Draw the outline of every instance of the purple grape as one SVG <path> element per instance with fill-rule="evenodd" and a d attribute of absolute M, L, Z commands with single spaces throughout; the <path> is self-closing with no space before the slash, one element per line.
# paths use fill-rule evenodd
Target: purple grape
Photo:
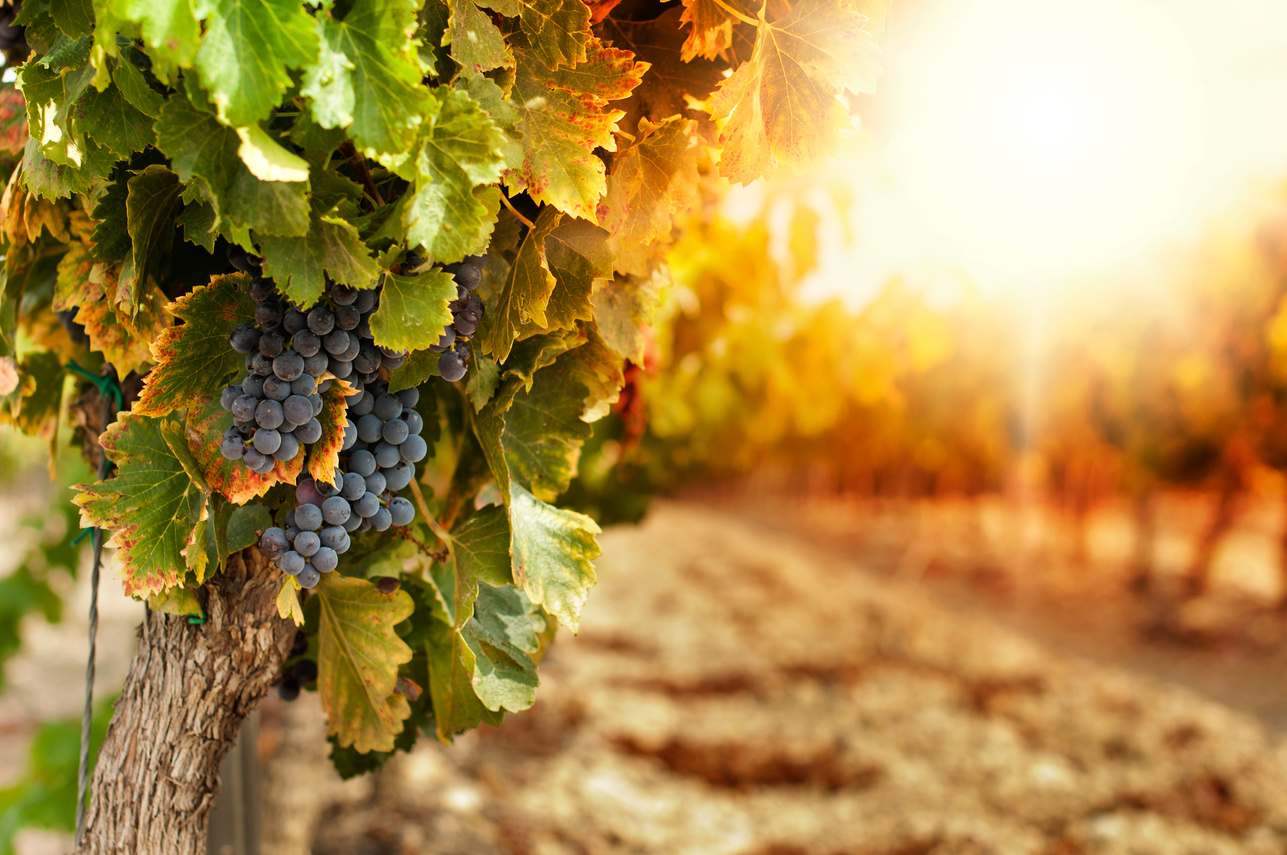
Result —
<path fill-rule="evenodd" d="M 320 536 L 314 531 L 308 530 L 304 530 L 297 535 L 294 542 L 295 551 L 306 558 L 309 558 L 315 554 L 320 547 Z"/>
<path fill-rule="evenodd" d="M 340 495 L 336 495 L 325 500 L 322 506 L 322 513 L 324 521 L 329 525 L 341 525 L 349 519 L 351 512 L 349 502 Z"/>
<path fill-rule="evenodd" d="M 261 428 L 275 429 L 281 426 L 283 422 L 283 412 L 282 405 L 274 400 L 265 400 L 258 403 L 254 416 L 256 424 Z"/>
<path fill-rule="evenodd" d="M 278 565 L 283 572 L 289 575 L 297 575 L 304 567 L 306 562 L 303 556 L 292 550 L 284 553 L 278 561 Z"/>
<path fill-rule="evenodd" d="M 262 428 L 255 433 L 253 439 L 253 443 L 256 450 L 265 455 L 272 455 L 280 448 L 281 442 L 281 435 L 277 430 L 265 428 Z"/>
<path fill-rule="evenodd" d="M 443 379 L 449 382 L 456 382 L 463 378 L 466 372 L 466 365 L 457 353 L 449 352 L 442 355 L 438 362 L 438 370 Z"/>
<path fill-rule="evenodd" d="M 251 325 L 244 323 L 236 325 L 230 336 L 230 345 L 235 352 L 249 355 L 256 349 L 261 333 Z"/>
<path fill-rule="evenodd" d="M 402 497 L 394 497 L 389 504 L 388 510 L 391 516 L 392 524 L 396 526 L 406 526 L 413 520 L 415 513 L 414 508 L 410 501 Z"/>

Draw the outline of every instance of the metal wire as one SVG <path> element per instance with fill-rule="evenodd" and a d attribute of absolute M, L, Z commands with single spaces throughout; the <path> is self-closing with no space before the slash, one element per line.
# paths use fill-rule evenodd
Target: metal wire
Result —
<path fill-rule="evenodd" d="M 75 820 L 76 829 L 75 840 L 77 848 L 81 847 L 84 838 L 86 815 L 86 798 L 89 780 L 89 761 L 92 738 L 93 710 L 93 699 L 96 665 L 96 637 L 98 625 L 98 592 L 100 581 L 103 543 L 103 530 L 96 526 L 92 531 L 93 560 L 90 582 L 89 624 L 88 628 L 89 648 L 86 670 L 85 701 L 83 712 L 78 772 L 77 801 Z M 120 392 L 113 376 L 111 384 L 116 395 L 108 394 L 100 384 L 100 390 L 103 401 L 103 430 L 114 420 L 120 400 Z M 99 480 L 105 480 L 113 466 L 108 459 L 106 449 L 100 445 L 101 459 L 99 469 Z"/>

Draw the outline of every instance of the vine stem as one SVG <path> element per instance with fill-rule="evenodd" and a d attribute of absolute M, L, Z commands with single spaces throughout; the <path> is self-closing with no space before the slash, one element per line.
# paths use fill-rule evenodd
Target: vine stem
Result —
<path fill-rule="evenodd" d="M 429 511 L 421 490 L 417 481 L 412 479 L 410 486 L 418 509 L 423 516 L 430 528 L 444 546 L 450 549 L 451 545 L 451 538 L 448 532 L 440 525 Z"/>
<path fill-rule="evenodd" d="M 358 153 L 352 141 L 346 140 L 339 148 L 340 153 L 347 158 L 355 172 L 364 185 L 366 192 L 377 205 L 382 207 L 385 203 L 375 184 L 368 168 L 364 157 Z"/>
<path fill-rule="evenodd" d="M 723 0 L 713 0 L 717 5 L 735 18 L 745 23 L 758 27 L 759 22 L 736 9 Z"/>
<path fill-rule="evenodd" d="M 499 197 L 504 205 L 516 218 L 530 229 L 534 230 L 535 226 L 533 222 L 527 218 L 516 209 L 505 195 L 502 193 Z"/>

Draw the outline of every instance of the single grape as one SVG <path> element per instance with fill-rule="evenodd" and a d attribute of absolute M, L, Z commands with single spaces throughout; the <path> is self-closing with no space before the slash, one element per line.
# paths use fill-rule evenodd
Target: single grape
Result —
<path fill-rule="evenodd" d="M 352 330 L 358 326 L 362 315 L 351 305 L 347 306 L 341 305 L 336 307 L 334 314 L 336 327 L 343 330 Z"/>
<path fill-rule="evenodd" d="M 284 331 L 287 335 L 293 335 L 307 328 L 307 322 L 305 314 L 297 308 L 293 307 L 287 309 L 283 318 L 282 327 Z"/>
<path fill-rule="evenodd" d="M 376 493 L 368 491 L 360 498 L 352 504 L 352 510 L 355 515 L 362 518 L 367 518 L 373 515 L 379 507 L 379 499 Z"/>
<path fill-rule="evenodd" d="M 316 378 L 306 373 L 291 381 L 291 389 L 292 395 L 302 396 L 306 398 L 314 393 L 317 385 Z"/>
<path fill-rule="evenodd" d="M 332 354 L 329 364 L 329 370 L 336 378 L 343 379 L 349 378 L 353 371 L 352 363 L 347 361 L 339 360 Z"/>
<path fill-rule="evenodd" d="M 360 339 L 373 340 L 374 336 L 370 328 L 370 316 L 364 316 L 358 327 L 353 331 L 358 335 Z"/>
<path fill-rule="evenodd" d="M 283 519 L 283 527 L 289 531 L 293 529 L 297 534 L 299 529 L 295 522 L 295 509 L 290 509 L 285 515 Z M 290 539 L 293 540 L 294 535 L 290 535 Z"/>
<path fill-rule="evenodd" d="M 304 424 L 297 427 L 294 433 L 295 437 L 302 443 L 310 445 L 316 442 L 321 438 L 322 432 L 321 426 L 317 419 L 313 418 Z"/>
<path fill-rule="evenodd" d="M 250 281 L 249 292 L 250 296 L 257 302 L 262 302 L 272 297 L 275 291 L 275 286 L 273 282 L 260 276 L 256 276 Z"/>
<path fill-rule="evenodd" d="M 323 518 L 328 525 L 341 525 L 350 518 L 351 512 L 349 502 L 340 495 L 336 495 L 325 500 L 322 506 Z"/>
<path fill-rule="evenodd" d="M 242 459 L 252 471 L 259 473 L 267 460 L 271 466 L 272 458 L 265 455 L 254 448 L 252 447 L 246 449 Z"/>
<path fill-rule="evenodd" d="M 445 353 L 455 343 L 456 337 L 456 331 L 452 326 L 448 325 L 444 329 L 438 341 L 428 348 L 431 352 L 438 353 Z"/>
<path fill-rule="evenodd" d="M 231 407 L 231 411 L 234 419 L 240 422 L 250 421 L 254 420 L 257 407 L 260 402 L 259 399 L 247 394 L 243 394 L 234 400 Z"/>
<path fill-rule="evenodd" d="M 349 458 L 348 467 L 349 472 L 354 473 L 364 478 L 374 472 L 377 468 L 377 464 L 373 454 L 367 450 L 357 450 L 352 453 Z"/>
<path fill-rule="evenodd" d="M 323 513 L 320 506 L 311 503 L 297 506 L 295 510 L 295 524 L 303 532 L 313 532 L 320 528 L 323 522 Z M 312 553 L 301 553 L 307 555 Z"/>
<path fill-rule="evenodd" d="M 285 554 L 290 546 L 283 529 L 279 527 L 274 526 L 268 528 L 262 533 L 259 543 L 260 549 L 271 559 L 276 559 Z"/>
<path fill-rule="evenodd" d="M 390 371 L 400 368 L 405 361 L 405 354 L 401 354 L 393 357 L 388 356 L 382 357 L 382 366 Z"/>
<path fill-rule="evenodd" d="M 385 422 L 382 429 L 382 436 L 384 441 L 389 444 L 394 446 L 399 445 L 406 440 L 409 434 L 407 423 L 400 418 L 395 417 L 390 420 Z"/>
<path fill-rule="evenodd" d="M 292 425 L 301 425 L 313 418 L 313 407 L 308 398 L 292 394 L 281 404 L 283 411 L 284 419 Z"/>
<path fill-rule="evenodd" d="M 254 434 L 253 441 L 255 449 L 261 453 L 267 455 L 271 455 L 278 450 L 281 444 L 281 435 L 276 429 L 261 428 Z"/>
<path fill-rule="evenodd" d="M 414 473 L 413 467 L 405 461 L 399 461 L 395 466 L 380 470 L 386 480 L 386 489 L 396 492 L 406 487 L 410 482 Z"/>
<path fill-rule="evenodd" d="M 462 312 L 456 316 L 453 322 L 453 327 L 458 334 L 463 337 L 468 337 L 472 336 L 476 333 L 478 325 L 478 321 L 477 317 L 468 312 Z"/>
<path fill-rule="evenodd" d="M 307 399 L 312 407 L 312 413 L 314 417 L 318 416 L 323 408 L 323 403 L 320 395 L 316 393 L 307 396 Z"/>
<path fill-rule="evenodd" d="M 353 304 L 356 309 L 364 315 L 370 313 L 376 304 L 376 293 L 372 290 L 361 290 L 358 294 Z"/>
<path fill-rule="evenodd" d="M 263 383 L 266 378 L 257 374 L 250 374 L 242 382 L 242 389 L 245 394 L 249 394 L 256 398 L 263 398 Z"/>
<path fill-rule="evenodd" d="M 449 352 L 442 355 L 438 362 L 438 370 L 443 379 L 449 382 L 457 382 L 466 375 L 466 367 L 464 362 L 456 352 Z"/>
<path fill-rule="evenodd" d="M 245 371 L 252 374 L 255 373 L 254 364 L 254 357 L 258 355 L 256 348 L 255 352 L 246 355 L 244 361 Z"/>
<path fill-rule="evenodd" d="M 350 417 L 360 417 L 371 413 L 375 400 L 374 396 L 369 389 L 364 391 L 363 395 L 355 402 L 349 405 L 348 409 Z"/>
<path fill-rule="evenodd" d="M 249 354 L 256 350 L 261 332 L 249 324 L 241 323 L 236 326 L 230 336 L 230 343 L 233 350 L 240 354 Z"/>
<path fill-rule="evenodd" d="M 244 440 L 239 433 L 234 430 L 231 434 L 225 433 L 221 441 L 220 451 L 223 457 L 229 460 L 236 460 L 242 458 L 246 450 Z"/>
<path fill-rule="evenodd" d="M 470 357 L 471 352 L 469 344 L 465 342 L 458 342 L 454 350 L 462 360 L 467 362 Z"/>
<path fill-rule="evenodd" d="M 251 272 L 251 266 L 247 260 L 247 254 L 245 249 L 235 244 L 230 244 L 227 249 L 226 256 L 229 263 L 234 269 L 240 272 Z"/>
<path fill-rule="evenodd" d="M 366 492 L 364 476 L 360 475 L 355 472 L 350 471 L 344 475 L 340 495 L 347 500 L 353 501 L 361 497 Z"/>
<path fill-rule="evenodd" d="M 333 549 L 338 553 L 342 553 L 345 550 L 340 547 L 348 543 L 349 538 L 342 525 L 335 525 L 322 528 L 320 532 L 320 539 L 323 546 Z"/>
<path fill-rule="evenodd" d="M 256 307 L 255 316 L 256 323 L 265 330 L 275 329 L 280 325 L 282 317 L 282 306 L 272 299 L 261 303 Z"/>
<path fill-rule="evenodd" d="M 258 403 L 254 416 L 257 425 L 261 428 L 275 429 L 281 426 L 283 422 L 283 408 L 279 402 L 269 399 Z"/>
<path fill-rule="evenodd" d="M 368 443 L 378 442 L 382 437 L 383 422 L 381 418 L 373 413 L 369 413 L 360 417 L 357 422 L 358 438 L 362 441 Z"/>
<path fill-rule="evenodd" d="M 320 506 L 324 500 L 319 491 L 317 491 L 314 480 L 310 477 L 305 477 L 300 479 L 296 486 L 295 494 L 298 505 L 315 505 Z"/>
<path fill-rule="evenodd" d="M 295 333 L 292 337 L 291 342 L 292 349 L 305 358 L 315 355 L 321 350 L 321 339 L 317 335 L 306 329 Z"/>
<path fill-rule="evenodd" d="M 415 407 L 419 400 L 420 394 L 417 387 L 411 387 L 395 393 L 405 408 L 411 408 Z"/>
<path fill-rule="evenodd" d="M 381 471 L 376 471 L 370 475 L 366 476 L 365 480 L 368 491 L 376 494 L 377 496 L 382 493 L 387 489 L 387 481 L 385 476 Z"/>
<path fill-rule="evenodd" d="M 234 420 L 234 425 L 237 431 L 245 437 L 252 435 L 258 429 L 258 425 L 252 419 L 248 421 Z"/>
<path fill-rule="evenodd" d="M 426 441 L 419 435 L 411 434 L 399 447 L 400 457 L 405 461 L 412 464 L 419 462 L 425 458 L 428 449 Z"/>
<path fill-rule="evenodd" d="M 315 378 L 323 374 L 328 370 L 329 364 L 329 358 L 327 354 L 323 352 L 318 352 L 312 356 L 306 357 L 304 361 L 304 369 L 307 374 Z"/>
<path fill-rule="evenodd" d="M 315 682 L 318 676 L 318 667 L 316 662 L 309 659 L 298 661 L 291 669 L 292 676 L 302 685 L 307 685 Z"/>
<path fill-rule="evenodd" d="M 403 497 L 394 497 L 389 504 L 388 510 L 391 516 L 392 524 L 396 526 L 404 526 L 409 524 L 413 520 L 415 513 L 412 503 Z"/>
<path fill-rule="evenodd" d="M 348 332 L 343 330 L 333 329 L 322 337 L 322 345 L 326 352 L 333 356 L 344 353 L 347 349 L 349 345 L 349 336 Z"/>
<path fill-rule="evenodd" d="M 401 415 L 402 420 L 407 424 L 409 434 L 414 435 L 421 435 L 423 428 L 423 420 L 416 410 L 406 408 Z"/>
<path fill-rule="evenodd" d="M 360 352 L 361 339 L 350 333 L 350 338 L 348 347 L 342 352 L 338 354 L 333 354 L 333 359 L 337 359 L 344 362 L 352 363 Z"/>
<path fill-rule="evenodd" d="M 382 441 L 373 449 L 377 462 L 382 469 L 387 469 L 397 465 L 401 461 L 401 457 L 398 446 Z"/>
<path fill-rule="evenodd" d="M 282 379 L 276 376 L 270 376 L 264 379 L 263 389 L 265 398 L 273 400 L 280 403 L 284 402 L 291 394 L 290 382 Z"/>
<path fill-rule="evenodd" d="M 388 509 L 381 507 L 376 512 L 370 519 L 371 527 L 373 530 L 381 532 L 387 530 L 392 524 L 392 517 Z"/>
<path fill-rule="evenodd" d="M 355 289 L 349 286 L 338 283 L 331 284 L 330 291 L 329 291 L 332 302 L 339 306 L 350 306 L 357 300 L 359 292 Z"/>
<path fill-rule="evenodd" d="M 275 330 L 266 332 L 260 337 L 258 344 L 258 349 L 261 354 L 271 359 L 277 356 L 283 351 L 285 339 L 280 332 Z"/>
<path fill-rule="evenodd" d="M 278 565 L 283 572 L 289 575 L 296 575 L 302 570 L 306 562 L 304 557 L 294 550 L 290 550 L 285 552 L 278 561 Z"/>
<path fill-rule="evenodd" d="M 281 433 L 281 443 L 278 449 L 273 455 L 276 460 L 283 461 L 293 460 L 295 456 L 300 452 L 301 444 L 291 433 Z"/>
<path fill-rule="evenodd" d="M 476 294 L 469 294 L 467 310 L 478 318 L 482 317 L 484 310 L 483 304 L 481 298 Z"/>
<path fill-rule="evenodd" d="M 384 421 L 398 417 L 401 413 L 403 406 L 399 398 L 394 395 L 385 393 L 379 395 L 376 400 L 373 409 L 374 414 Z"/>
<path fill-rule="evenodd" d="M 273 366 L 273 372 L 280 379 L 288 382 L 296 380 L 302 375 L 304 367 L 304 358 L 291 349 L 283 352 L 274 359 Z"/>
<path fill-rule="evenodd" d="M 315 531 L 305 530 L 300 532 L 295 539 L 294 544 L 295 550 L 301 555 L 307 558 L 313 556 L 320 547 L 320 537 Z"/>
<path fill-rule="evenodd" d="M 335 570 L 338 564 L 338 555 L 333 548 L 321 546 L 313 556 L 310 563 L 320 572 L 325 573 Z"/>
<path fill-rule="evenodd" d="M 301 531 L 298 528 L 292 525 L 285 528 L 287 537 L 292 543 Z"/>
<path fill-rule="evenodd" d="M 354 370 L 364 375 L 377 371 L 382 363 L 382 356 L 374 347 L 371 342 L 362 341 L 359 352 L 353 361 Z"/>
<path fill-rule="evenodd" d="M 479 286 L 481 279 L 481 271 L 478 267 L 472 266 L 463 266 L 455 275 L 455 280 L 457 284 L 471 291 Z"/>
<path fill-rule="evenodd" d="M 356 530 L 360 525 L 363 519 L 355 513 L 343 526 L 346 533 L 350 533 Z"/>
<path fill-rule="evenodd" d="M 328 498 L 339 495 L 339 489 L 335 484 L 325 481 L 318 481 L 316 484 L 318 490 L 324 498 Z"/>
<path fill-rule="evenodd" d="M 310 564 L 306 564 L 297 577 L 298 581 L 302 588 L 310 589 L 316 586 L 320 580 L 320 574 L 318 570 Z"/>
<path fill-rule="evenodd" d="M 350 419 L 346 424 L 343 437 L 341 451 L 347 451 L 353 448 L 358 440 L 356 425 Z"/>
<path fill-rule="evenodd" d="M 325 336 L 334 330 L 334 314 L 323 306 L 318 306 L 309 311 L 307 318 L 308 329 L 317 336 Z"/>
<path fill-rule="evenodd" d="M 273 372 L 273 361 L 258 351 L 250 355 L 250 364 L 255 373 L 262 377 L 269 377 Z"/>
<path fill-rule="evenodd" d="M 298 681 L 292 676 L 283 676 L 276 685 L 276 690 L 280 699 L 285 702 L 293 702 L 298 698 L 301 691 L 301 687 Z"/>
<path fill-rule="evenodd" d="M 244 393 L 240 385 L 228 385 L 220 392 L 220 402 L 222 407 L 226 410 L 231 410 L 234 401 Z"/>

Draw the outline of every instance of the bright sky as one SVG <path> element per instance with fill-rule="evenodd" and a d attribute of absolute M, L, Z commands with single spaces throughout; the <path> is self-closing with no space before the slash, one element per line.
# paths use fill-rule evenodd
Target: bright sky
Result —
<path fill-rule="evenodd" d="M 859 144 L 859 154 L 829 168 L 850 172 L 856 186 L 856 245 L 849 256 L 832 258 L 818 291 L 841 291 L 861 302 L 896 273 L 929 287 L 956 269 L 988 288 L 1054 288 L 1092 272 L 1154 269 L 1162 248 L 1193 235 L 1201 223 L 1246 197 L 1250 189 L 1287 178 L 1287 0 L 1228 0 L 1216 5 L 1187 0 L 939 0 L 933 3 L 895 4 L 883 38 L 885 75 L 877 98 L 893 118 L 880 138 Z"/>

